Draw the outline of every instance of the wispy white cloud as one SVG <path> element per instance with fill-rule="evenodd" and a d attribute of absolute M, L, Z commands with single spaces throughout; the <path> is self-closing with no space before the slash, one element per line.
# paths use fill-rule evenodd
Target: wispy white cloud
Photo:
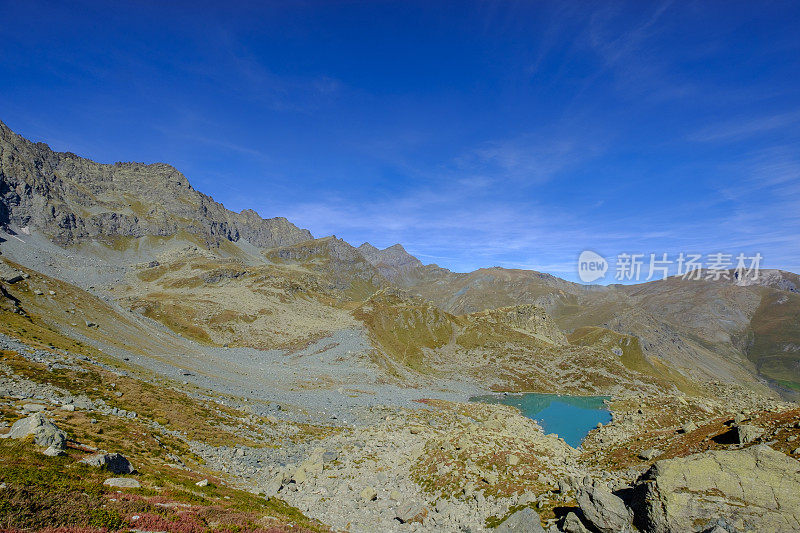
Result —
<path fill-rule="evenodd" d="M 789 112 L 755 117 L 750 116 L 742 117 L 706 127 L 689 135 L 688 140 L 698 142 L 733 141 L 746 139 L 776 130 L 796 126 L 800 119 L 800 111 L 794 110 Z"/>

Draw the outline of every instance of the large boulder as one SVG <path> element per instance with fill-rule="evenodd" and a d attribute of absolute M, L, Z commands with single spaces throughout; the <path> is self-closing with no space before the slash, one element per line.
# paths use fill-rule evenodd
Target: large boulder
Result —
<path fill-rule="evenodd" d="M 122 455 L 118 453 L 99 453 L 80 459 L 82 463 L 99 468 L 102 468 L 114 474 L 133 474 L 135 470 L 128 460 Z"/>
<path fill-rule="evenodd" d="M 634 522 L 639 529 L 655 533 L 704 531 L 713 527 L 713 520 L 724 519 L 737 530 L 774 531 L 800 531 L 800 462 L 793 459 L 764 445 L 758 445 L 743 450 L 711 451 L 680 458 L 658 461 L 638 479 L 634 488 L 631 506 L 634 512 Z"/>
<path fill-rule="evenodd" d="M 46 448 L 52 448 L 60 450 L 64 448 L 66 444 L 67 436 L 65 432 L 60 429 L 42 413 L 36 413 L 28 417 L 18 420 L 12 426 L 10 432 L 3 436 L 5 438 L 23 439 L 32 435 L 36 445 Z"/>
<path fill-rule="evenodd" d="M 747 444 L 755 441 L 764 434 L 764 430 L 758 426 L 742 424 L 735 427 L 735 434 L 737 442 L 741 444 Z"/>
<path fill-rule="evenodd" d="M 601 533 L 614 533 L 631 530 L 631 515 L 623 500 L 611 493 L 608 489 L 597 483 L 585 485 L 578 490 L 576 499 L 585 519 L 593 528 Z"/>
<path fill-rule="evenodd" d="M 545 533 L 541 523 L 539 514 L 530 507 L 527 507 L 515 512 L 498 526 L 494 531 L 498 533 Z"/>

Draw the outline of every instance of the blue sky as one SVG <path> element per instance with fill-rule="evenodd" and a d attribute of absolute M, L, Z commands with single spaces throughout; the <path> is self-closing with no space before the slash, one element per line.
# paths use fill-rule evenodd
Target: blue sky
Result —
<path fill-rule="evenodd" d="M 284 216 L 318 236 L 334 234 L 356 245 L 366 240 L 381 248 L 399 242 L 423 260 L 459 271 L 494 265 L 541 270 L 574 280 L 577 255 L 586 248 L 608 257 L 624 252 L 762 253 L 765 266 L 800 270 L 800 2 L 337 2 L 173 2 L 57 3 L 0 1 L 0 120 L 29 138 L 103 162 L 136 161 L 173 163 L 199 189 L 235 210 L 254 207 L 263 217 Z"/>

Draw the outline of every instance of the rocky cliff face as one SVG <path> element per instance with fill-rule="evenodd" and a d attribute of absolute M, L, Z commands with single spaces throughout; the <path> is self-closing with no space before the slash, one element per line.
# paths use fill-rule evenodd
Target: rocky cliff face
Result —
<path fill-rule="evenodd" d="M 407 252 L 402 245 L 396 244 L 381 250 L 368 243 L 363 243 L 358 249 L 362 256 L 380 272 L 383 276 L 392 281 L 399 281 L 423 265 L 421 261 Z"/>
<path fill-rule="evenodd" d="M 310 232 L 296 227 L 284 218 L 263 219 L 250 209 L 237 214 L 192 188 L 185 176 L 173 167 L 162 163 L 151 164 L 131 163 L 100 164 L 73 154 L 55 152 L 43 143 L 33 143 L 16 134 L 0 121 L 0 225 L 20 229 L 26 227 L 41 231 L 60 244 L 70 244 L 96 238 L 115 237 L 169 236 L 184 231 L 201 236 L 210 241 L 245 239 L 257 247 L 268 248 L 293 244 L 312 238 Z"/>

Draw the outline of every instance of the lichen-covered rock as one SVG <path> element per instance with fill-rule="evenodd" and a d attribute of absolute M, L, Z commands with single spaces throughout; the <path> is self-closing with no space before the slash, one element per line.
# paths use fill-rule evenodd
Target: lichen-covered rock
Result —
<path fill-rule="evenodd" d="M 142 486 L 138 480 L 131 478 L 110 478 L 104 481 L 103 485 L 111 487 L 120 488 L 139 488 Z"/>
<path fill-rule="evenodd" d="M 651 460 L 657 457 L 662 454 L 661 450 L 653 448 L 649 448 L 639 453 L 638 457 L 643 460 Z"/>
<path fill-rule="evenodd" d="M 561 525 L 561 530 L 565 533 L 589 533 L 589 531 L 584 525 L 576 514 L 570 511 L 565 517 Z"/>
<path fill-rule="evenodd" d="M 735 427 L 737 442 L 741 444 L 747 444 L 755 441 L 764 434 L 764 430 L 758 426 L 743 424 Z"/>
<path fill-rule="evenodd" d="M 586 521 L 601 533 L 613 533 L 630 530 L 631 520 L 630 512 L 621 499 L 599 484 L 582 486 L 578 491 L 576 499 Z"/>
<path fill-rule="evenodd" d="M 639 529 L 657 533 L 703 531 L 709 528 L 713 520 L 724 518 L 738 530 L 777 531 L 800 531 L 800 462 L 763 445 L 735 451 L 711 451 L 680 458 L 658 461 L 637 481 L 632 502 L 634 522 Z"/>
<path fill-rule="evenodd" d="M 92 466 L 105 469 L 115 474 L 131 474 L 135 472 L 135 470 L 128 460 L 128 459 L 118 453 L 114 453 L 108 454 L 104 453 L 100 453 L 83 458 L 80 462 Z"/>
<path fill-rule="evenodd" d="M 366 487 L 360 492 L 360 496 L 362 500 L 367 501 L 374 501 L 377 497 L 377 493 L 374 488 L 370 487 Z"/>
<path fill-rule="evenodd" d="M 514 513 L 497 527 L 494 531 L 497 533 L 544 533 L 539 516 L 533 509 L 526 507 Z"/>
<path fill-rule="evenodd" d="M 36 445 L 47 448 L 63 449 L 66 444 L 67 436 L 65 432 L 60 429 L 42 413 L 36 413 L 28 417 L 17 421 L 13 424 L 9 433 L 3 437 L 8 438 L 22 439 L 32 435 Z"/>

